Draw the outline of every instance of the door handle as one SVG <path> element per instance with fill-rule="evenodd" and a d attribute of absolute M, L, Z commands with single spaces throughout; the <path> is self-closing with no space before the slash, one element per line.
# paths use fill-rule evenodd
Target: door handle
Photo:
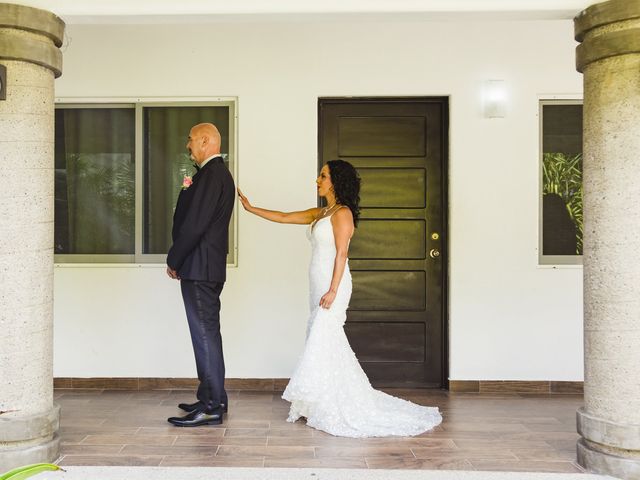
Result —
<path fill-rule="evenodd" d="M 429 253 L 430 257 L 436 259 L 434 258 L 438 258 L 440 256 L 440 252 L 438 249 L 434 248 L 435 249 L 431 249 Z"/>

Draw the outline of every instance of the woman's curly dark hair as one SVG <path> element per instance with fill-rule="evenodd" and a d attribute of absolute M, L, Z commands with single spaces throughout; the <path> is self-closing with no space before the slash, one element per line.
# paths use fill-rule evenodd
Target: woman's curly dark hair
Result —
<path fill-rule="evenodd" d="M 356 170 L 351 163 L 340 159 L 336 159 L 327 162 L 332 183 L 337 202 L 342 205 L 347 206 L 351 211 L 353 216 L 354 224 L 357 227 L 360 215 L 360 198 L 359 194 L 360 190 L 361 180 Z"/>

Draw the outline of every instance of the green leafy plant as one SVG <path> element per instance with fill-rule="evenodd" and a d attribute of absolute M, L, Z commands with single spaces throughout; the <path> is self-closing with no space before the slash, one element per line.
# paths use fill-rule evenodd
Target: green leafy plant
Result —
<path fill-rule="evenodd" d="M 543 194 L 553 193 L 558 195 L 563 199 L 570 217 L 573 222 L 576 226 L 577 236 L 577 243 L 576 254 L 582 255 L 583 249 L 583 196 L 582 173 L 582 154 L 548 153 L 544 153 L 543 158 Z"/>
<path fill-rule="evenodd" d="M 0 480 L 23 480 L 40 473 L 46 471 L 65 471 L 57 465 L 48 463 L 38 463 L 40 464 L 35 464 L 19 467 L 10 471 L 0 475 Z"/>

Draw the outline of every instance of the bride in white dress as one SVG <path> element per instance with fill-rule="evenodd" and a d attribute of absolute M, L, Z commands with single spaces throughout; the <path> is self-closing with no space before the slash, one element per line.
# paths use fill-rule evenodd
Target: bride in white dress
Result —
<path fill-rule="evenodd" d="M 331 160 L 323 167 L 316 181 L 318 195 L 325 198 L 327 207 L 287 213 L 254 207 L 239 189 L 240 200 L 245 210 L 268 220 L 281 223 L 310 225 L 307 234 L 312 246 L 312 257 L 309 271 L 311 312 L 304 351 L 282 397 L 291 403 L 288 421 L 293 422 L 304 416 L 308 425 L 336 436 L 357 437 L 411 436 L 420 434 L 440 424 L 442 418 L 437 408 L 421 406 L 373 389 L 366 375 L 360 366 L 348 342 L 343 328 L 352 291 L 352 282 L 347 255 L 350 241 L 359 218 L 359 198 L 360 180 L 356 171 L 350 163 L 342 160 Z"/>

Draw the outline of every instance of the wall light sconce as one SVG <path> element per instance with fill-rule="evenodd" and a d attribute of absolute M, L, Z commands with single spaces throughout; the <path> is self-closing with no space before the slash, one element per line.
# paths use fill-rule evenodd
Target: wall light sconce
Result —
<path fill-rule="evenodd" d="M 484 82 L 483 89 L 483 113 L 485 118 L 504 118 L 506 115 L 506 110 L 507 98 L 506 85 L 504 80 L 489 80 Z"/>

